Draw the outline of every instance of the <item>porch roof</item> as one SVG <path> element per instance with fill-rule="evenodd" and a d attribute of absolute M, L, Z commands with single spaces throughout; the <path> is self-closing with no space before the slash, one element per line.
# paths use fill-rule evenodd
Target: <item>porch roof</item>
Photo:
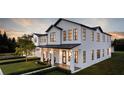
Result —
<path fill-rule="evenodd" d="M 62 44 L 58 45 L 41 45 L 37 47 L 46 48 L 51 48 L 64 49 L 71 49 L 75 47 L 81 45 L 79 44 Z"/>

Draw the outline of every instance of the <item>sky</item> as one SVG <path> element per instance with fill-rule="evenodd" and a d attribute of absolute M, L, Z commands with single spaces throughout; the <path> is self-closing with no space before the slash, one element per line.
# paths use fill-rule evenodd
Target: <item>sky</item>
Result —
<path fill-rule="evenodd" d="M 0 30 L 3 31 L 1 32 L 6 31 L 10 38 L 11 37 L 15 37 L 15 38 L 19 36 L 23 36 L 21 35 L 25 34 L 40 33 L 41 34 L 45 33 L 46 29 L 51 25 L 55 23 L 58 19 L 59 18 L 0 18 Z M 124 18 L 66 18 L 69 20 L 77 22 L 91 27 L 100 26 L 101 26 L 104 32 L 124 32 Z"/>

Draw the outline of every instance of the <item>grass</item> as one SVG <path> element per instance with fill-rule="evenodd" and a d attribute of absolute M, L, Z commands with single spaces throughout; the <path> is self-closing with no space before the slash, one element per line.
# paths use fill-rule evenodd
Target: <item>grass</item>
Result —
<path fill-rule="evenodd" d="M 106 60 L 96 64 L 80 71 L 74 74 L 75 75 L 124 75 L 124 52 L 116 52 L 112 54 L 112 57 Z M 68 74 L 64 72 L 56 69 L 54 70 L 48 71 L 45 73 L 44 73 L 42 74 L 48 75 L 66 75 Z M 40 73 L 38 73 L 39 75 L 43 73 L 38 72 Z"/>
<path fill-rule="evenodd" d="M 110 58 L 106 60 L 96 64 L 87 68 L 76 73 L 74 74 L 77 75 L 124 75 L 124 52 L 116 52 L 112 54 L 112 58 Z M 6 74 L 21 73 L 26 71 L 33 70 L 34 70 L 47 67 L 46 65 L 35 64 L 34 61 L 29 61 L 31 62 L 27 62 L 13 63 L 5 65 L 0 65 L 0 69 L 1 67 L 5 75 Z M 62 71 L 56 70 L 52 70 L 54 71 L 50 71 L 43 74 L 48 75 L 65 75 L 68 74 Z"/>
<path fill-rule="evenodd" d="M 14 53 L 0 53 L 0 56 L 3 56 L 14 55 Z"/>
<path fill-rule="evenodd" d="M 15 63 L 16 62 L 22 62 L 26 60 L 25 58 L 14 58 L 16 59 L 12 59 L 0 60 L 0 64 Z M 40 60 L 36 57 L 29 57 L 28 60 Z"/>
<path fill-rule="evenodd" d="M 124 52 L 116 52 L 112 54 L 112 58 L 106 60 L 96 64 L 92 66 L 80 71 L 74 74 L 77 75 L 123 75 L 124 73 Z"/>
<path fill-rule="evenodd" d="M 25 62 L 26 58 L 25 60 L 25 57 L 19 57 L 18 55 L 18 57 L 10 53 L 4 53 L 6 54 L 2 53 L 1 55 L 0 53 L 0 59 L 1 57 L 0 62 L 0 67 L 5 75 L 12 74 L 21 74 L 32 71 L 39 69 L 45 68 L 50 66 L 49 65 L 41 64 L 37 64 L 35 63 L 37 60 L 41 60 L 39 58 L 35 57 L 30 57 L 28 58 L 28 62 Z"/>
<path fill-rule="evenodd" d="M 33 61 L 31 61 L 27 62 L 15 63 L 4 65 L 0 65 L 0 67 L 2 70 L 4 74 L 19 74 L 30 71 L 43 68 L 48 67 L 48 65 L 42 65 L 44 64 L 40 65 L 42 64 L 37 64 Z"/>
<path fill-rule="evenodd" d="M 70 72 L 56 67 L 53 68 L 49 69 L 47 69 L 47 70 L 34 73 L 31 75 L 66 75 L 70 74 Z"/>

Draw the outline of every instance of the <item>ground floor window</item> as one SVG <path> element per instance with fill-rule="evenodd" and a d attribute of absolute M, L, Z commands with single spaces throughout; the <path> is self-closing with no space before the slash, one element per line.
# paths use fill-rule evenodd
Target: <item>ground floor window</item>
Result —
<path fill-rule="evenodd" d="M 83 51 L 83 63 L 86 63 L 86 51 Z"/>
<path fill-rule="evenodd" d="M 92 58 L 90 59 L 94 60 L 94 50 L 91 51 L 91 56 Z"/>
<path fill-rule="evenodd" d="M 68 50 L 68 59 L 69 63 L 71 59 L 71 52 L 72 51 Z"/>
<path fill-rule="evenodd" d="M 66 64 L 66 50 L 63 50 L 62 53 L 62 63 Z"/>
<path fill-rule="evenodd" d="M 101 58 L 100 57 L 100 50 L 97 50 L 97 59 Z"/>
<path fill-rule="evenodd" d="M 107 55 L 109 55 L 109 47 L 107 50 Z"/>
<path fill-rule="evenodd" d="M 74 54 L 75 56 L 75 63 L 78 63 L 78 51 L 76 50 Z"/>
<path fill-rule="evenodd" d="M 102 50 L 103 52 L 103 54 L 102 54 L 104 58 L 104 49 Z"/>

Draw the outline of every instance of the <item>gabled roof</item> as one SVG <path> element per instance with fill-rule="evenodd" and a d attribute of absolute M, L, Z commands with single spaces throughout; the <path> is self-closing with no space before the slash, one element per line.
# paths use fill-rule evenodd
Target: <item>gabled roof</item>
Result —
<path fill-rule="evenodd" d="M 105 35 L 113 36 L 107 33 L 103 32 L 102 28 L 99 26 L 93 28 L 97 30 L 98 28 L 101 32 L 102 33 L 107 34 Z"/>
<path fill-rule="evenodd" d="M 110 34 L 103 32 L 102 28 L 100 26 L 94 27 L 90 27 L 76 22 L 71 21 L 66 19 L 61 18 L 59 19 L 58 20 L 54 25 L 55 26 L 57 26 L 58 23 L 63 20 L 69 22 L 82 26 L 86 28 L 88 28 L 92 30 L 93 30 L 97 31 L 95 30 L 100 29 L 101 33 L 103 33 L 107 35 L 112 36 Z"/>
<path fill-rule="evenodd" d="M 42 34 L 32 33 L 35 35 L 39 37 L 42 36 L 47 36 L 49 34 Z"/>
<path fill-rule="evenodd" d="M 62 18 L 59 18 L 61 19 L 57 19 L 59 20 L 54 24 L 55 26 L 62 20 L 76 24 L 90 29 L 94 30 L 94 28 L 81 24 L 76 22 L 72 21 Z"/>
<path fill-rule="evenodd" d="M 59 27 L 54 25 L 52 25 L 45 31 L 48 32 L 49 32 L 52 27 L 54 27 L 60 30 L 61 30 L 63 29 Z"/>
<path fill-rule="evenodd" d="M 41 45 L 37 47 L 46 48 L 50 48 L 63 49 L 71 49 L 80 45 L 81 44 L 62 44 L 58 45 Z"/>

